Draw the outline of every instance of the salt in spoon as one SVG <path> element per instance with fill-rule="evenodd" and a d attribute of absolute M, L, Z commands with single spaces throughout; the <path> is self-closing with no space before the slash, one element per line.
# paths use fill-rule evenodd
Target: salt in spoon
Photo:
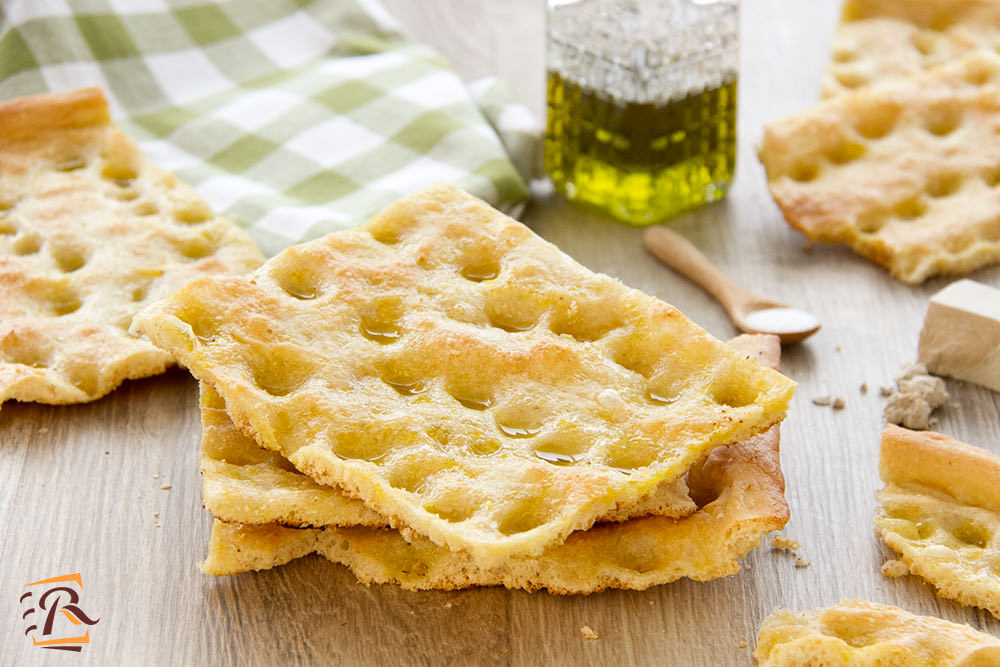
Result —
<path fill-rule="evenodd" d="M 778 335 L 782 344 L 789 344 L 801 341 L 818 331 L 821 325 L 818 319 L 810 313 L 752 293 L 735 284 L 714 267 L 702 253 L 681 235 L 663 226 L 649 228 L 645 233 L 644 239 L 647 249 L 662 262 L 704 289 L 716 299 L 724 308 L 735 326 L 746 333 Z"/>

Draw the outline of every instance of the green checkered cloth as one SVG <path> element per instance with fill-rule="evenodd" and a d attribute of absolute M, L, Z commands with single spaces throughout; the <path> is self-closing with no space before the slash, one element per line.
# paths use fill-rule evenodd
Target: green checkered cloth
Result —
<path fill-rule="evenodd" d="M 482 81 L 467 87 L 438 54 L 408 38 L 375 0 L 0 0 L 0 101 L 26 94 L 96 85 L 104 89 L 117 122 L 136 138 L 150 159 L 196 186 L 214 208 L 242 222 L 267 255 L 295 243 L 363 222 L 389 202 L 439 180 L 450 181 L 510 212 L 529 197 L 525 182 L 537 161 L 538 132 L 530 115 L 499 84 Z"/>

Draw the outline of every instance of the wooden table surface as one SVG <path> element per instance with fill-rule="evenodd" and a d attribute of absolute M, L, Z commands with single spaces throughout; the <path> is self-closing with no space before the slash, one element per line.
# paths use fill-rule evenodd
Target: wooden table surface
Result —
<path fill-rule="evenodd" d="M 777 606 L 807 609 L 858 596 L 1000 633 L 1000 624 L 985 613 L 936 598 L 928 585 L 912 577 L 886 581 L 878 569 L 889 554 L 872 533 L 873 494 L 879 486 L 876 463 L 883 401 L 878 392 L 914 355 L 928 297 L 949 282 L 937 279 L 917 288 L 905 286 L 841 246 L 804 250 L 803 238 L 788 228 L 769 197 L 753 149 L 764 123 L 814 103 L 838 11 L 836 0 L 744 0 L 743 15 L 738 177 L 728 200 L 671 223 L 731 276 L 750 288 L 811 310 L 824 322 L 822 331 L 803 345 L 785 351 L 783 370 L 800 383 L 783 432 L 783 462 L 792 517 L 785 534 L 799 541 L 810 568 L 796 569 L 793 557 L 766 545 L 752 552 L 738 575 L 708 583 L 683 581 L 640 592 L 609 592 L 580 598 L 493 589 L 412 594 L 391 586 L 360 586 L 346 570 L 313 556 L 267 572 L 217 579 L 200 574 L 195 564 L 206 552 L 211 520 L 201 506 L 197 466 L 199 430 L 195 381 L 181 371 L 127 384 L 107 398 L 88 405 L 57 407 L 7 403 L 0 412 L 0 596 L 6 608 L 0 636 L 0 664 L 239 664 L 620 664 L 749 665 L 759 622 Z M 505 77 L 539 116 L 543 105 L 543 3 L 539 0 L 384 0 L 386 7 L 417 36 L 441 50 L 468 79 L 489 73 Z M 735 333 L 718 306 L 697 288 L 656 263 L 641 248 L 641 232 L 574 209 L 542 190 L 523 218 L 537 232 L 589 267 L 669 301 L 721 339 Z M 17 599 L 28 581 L 67 572 L 82 572 L 88 612 L 101 617 L 81 655 L 41 651 L 24 642 Z M 1000 393 L 949 381 L 957 406 L 942 410 L 938 430 L 1000 454 Z M 847 408 L 837 411 L 810 403 L 819 394 L 844 397 Z M 971 277 L 1000 286 L 1000 268 L 991 268 Z M 582 625 L 593 627 L 601 639 L 583 640 Z"/>

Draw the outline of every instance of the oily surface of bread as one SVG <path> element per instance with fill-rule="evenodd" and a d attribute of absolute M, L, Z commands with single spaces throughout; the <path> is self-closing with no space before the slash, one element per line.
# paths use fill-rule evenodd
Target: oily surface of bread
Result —
<path fill-rule="evenodd" d="M 388 526 L 388 520 L 370 509 L 359 500 L 349 497 L 341 488 L 322 485 L 296 470 L 289 461 L 276 452 L 264 449 L 239 431 L 226 414 L 224 401 L 209 385 L 201 384 L 202 453 L 201 465 L 203 505 L 218 519 L 231 523 L 264 524 L 273 522 L 288 526 L 309 527 L 365 525 L 370 526 Z M 689 495 L 685 478 L 660 485 L 649 497 L 634 504 L 617 508 L 600 517 L 600 521 L 623 521 L 636 516 L 654 515 L 678 517 L 687 515 L 698 509 Z"/>
<path fill-rule="evenodd" d="M 978 49 L 993 49 L 1000 44 L 1000 2 L 992 0 L 848 0 L 844 4 L 842 20 L 833 38 L 830 63 L 824 80 L 823 95 L 829 97 L 872 85 L 907 77 L 946 63 Z"/>
<path fill-rule="evenodd" d="M 456 188 L 438 185 L 395 203 L 363 227 L 284 250 L 250 277 L 198 280 L 141 314 L 136 327 L 220 393 L 236 426 L 322 484 L 340 486 L 397 525 L 453 549 L 469 549 L 478 563 L 489 566 L 515 555 L 537 554 L 616 507 L 640 501 L 662 483 L 679 478 L 711 448 L 764 431 L 782 419 L 794 388 L 793 382 L 708 335 L 673 307 L 584 268 L 521 225 Z"/>
<path fill-rule="evenodd" d="M 912 431 L 889 424 L 883 432 L 880 469 L 885 486 L 877 495 L 879 506 L 875 519 L 876 532 L 900 557 L 911 573 L 920 576 L 935 587 L 939 595 L 965 604 L 984 608 L 1000 619 L 1000 457 L 934 432 Z"/>
<path fill-rule="evenodd" d="M 764 620 L 759 631 L 757 647 L 754 654 L 760 667 L 801 667 L 807 665 L 828 667 L 970 667 L 1000 664 L 1000 639 L 962 625 L 931 617 L 915 615 L 898 608 L 860 600 L 847 600 L 836 605 L 803 613 L 777 610 Z"/>
<path fill-rule="evenodd" d="M 994 53 L 979 52 L 916 77 L 867 88 L 826 101 L 813 108 L 766 126 L 759 154 L 767 172 L 769 188 L 789 224 L 815 241 L 845 244 L 911 285 L 938 274 L 963 274 L 1000 259 L 1000 58 Z"/>
<path fill-rule="evenodd" d="M 554 593 L 588 593 L 610 588 L 640 589 L 686 577 L 704 581 L 737 572 L 739 559 L 760 542 L 762 534 L 781 528 L 789 519 L 779 458 L 778 428 L 741 443 L 716 448 L 687 475 L 691 498 L 700 509 L 681 519 L 656 516 L 636 518 L 620 523 L 604 523 L 571 534 L 566 541 L 535 558 L 513 558 L 496 567 L 481 567 L 465 552 L 448 551 L 419 536 L 407 540 L 397 531 L 375 528 L 332 526 L 321 529 L 296 529 L 276 524 L 254 525 L 215 521 L 208 557 L 202 567 L 207 573 L 219 575 L 272 567 L 315 551 L 350 568 L 361 581 L 372 583 L 396 583 L 407 589 L 454 589 L 480 585 L 497 585 L 534 590 L 543 587 Z M 734 347 L 766 364 L 776 364 L 780 349 L 775 337 L 741 336 L 733 341 Z"/>
<path fill-rule="evenodd" d="M 91 401 L 108 393 L 124 380 L 161 373 L 172 361 L 170 354 L 128 333 L 133 314 L 150 302 L 164 297 L 197 276 L 224 273 L 246 273 L 264 261 L 253 242 L 229 220 L 216 218 L 192 189 L 144 159 L 133 142 L 110 122 L 106 100 L 97 88 L 20 98 L 0 105 L 0 385 L 0 403 L 8 399 L 60 404 Z"/>

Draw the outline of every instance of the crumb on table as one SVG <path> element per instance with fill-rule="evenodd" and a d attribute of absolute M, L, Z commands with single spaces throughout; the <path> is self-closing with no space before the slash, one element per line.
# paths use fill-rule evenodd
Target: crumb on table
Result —
<path fill-rule="evenodd" d="M 881 567 L 882 575 L 888 578 L 897 578 L 909 574 L 909 568 L 902 560 L 890 559 L 883 563 Z"/>
<path fill-rule="evenodd" d="M 779 535 L 772 538 L 772 546 L 776 549 L 787 551 L 795 551 L 800 549 L 800 544 L 795 540 Z"/>
<path fill-rule="evenodd" d="M 819 396 L 812 399 L 812 404 L 819 406 L 829 406 L 833 401 L 832 397 L 827 395 Z"/>
<path fill-rule="evenodd" d="M 590 626 L 585 625 L 580 628 L 580 631 L 585 639 L 592 640 L 599 639 L 599 634 L 593 630 Z"/>
<path fill-rule="evenodd" d="M 811 562 L 800 556 L 796 558 L 795 567 L 801 569 L 807 568 L 811 566 Z"/>

